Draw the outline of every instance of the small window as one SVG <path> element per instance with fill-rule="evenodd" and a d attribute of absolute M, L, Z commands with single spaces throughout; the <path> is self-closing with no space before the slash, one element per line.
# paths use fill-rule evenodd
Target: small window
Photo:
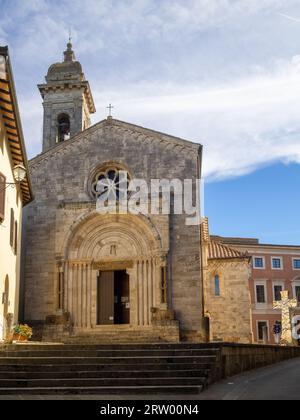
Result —
<path fill-rule="evenodd" d="M 14 245 L 14 228 L 15 224 L 14 215 L 14 211 L 15 210 L 11 209 L 10 222 L 10 246 L 13 247 Z"/>
<path fill-rule="evenodd" d="M 66 114 L 62 114 L 58 117 L 57 121 L 58 129 L 57 142 L 59 143 L 69 139 L 70 137 L 70 119 L 68 115 Z"/>
<path fill-rule="evenodd" d="M 254 268 L 264 268 L 264 259 L 261 257 L 255 257 L 254 260 Z"/>
<path fill-rule="evenodd" d="M 272 268 L 275 269 L 281 269 L 282 267 L 282 262 L 281 258 L 272 258 Z"/>
<path fill-rule="evenodd" d="M 256 285 L 256 291 L 257 303 L 266 303 L 265 286 L 263 285 Z"/>
<path fill-rule="evenodd" d="M 283 289 L 282 285 L 274 285 L 274 297 L 275 301 L 281 301 L 281 293 L 283 290 Z"/>
<path fill-rule="evenodd" d="M 259 321 L 258 324 L 258 340 L 261 341 L 267 342 L 268 340 L 268 326 L 267 322 L 263 321 Z"/>
<path fill-rule="evenodd" d="M 15 228 L 14 237 L 14 251 L 15 255 L 17 255 L 18 249 L 18 223 L 19 222 L 15 221 L 15 225 L 14 230 Z"/>
<path fill-rule="evenodd" d="M 0 172 L 0 223 L 4 221 L 5 213 L 5 207 L 6 185 L 6 177 L 2 174 Z"/>
<path fill-rule="evenodd" d="M 293 262 L 293 266 L 295 270 L 300 270 L 300 259 L 294 259 Z"/>
<path fill-rule="evenodd" d="M 220 282 L 220 278 L 219 275 L 216 275 L 214 279 L 215 297 L 216 296 L 221 296 Z"/>

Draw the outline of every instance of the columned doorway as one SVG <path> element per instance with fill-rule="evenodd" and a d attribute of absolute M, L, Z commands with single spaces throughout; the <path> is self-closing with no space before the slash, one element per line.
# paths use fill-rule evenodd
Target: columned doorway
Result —
<path fill-rule="evenodd" d="M 97 280 L 97 325 L 130 325 L 130 292 L 129 277 L 126 271 L 122 270 L 116 271 L 100 271 Z"/>
<path fill-rule="evenodd" d="M 57 271 L 58 279 L 63 278 L 63 294 L 64 310 L 69 313 L 75 334 L 85 331 L 114 331 L 144 327 L 147 331 L 152 325 L 152 317 L 153 309 L 168 310 L 168 286 L 166 264 L 167 251 L 163 249 L 159 235 L 149 221 L 140 216 L 128 215 L 100 215 L 95 212 L 80 221 L 77 227 L 73 228 L 71 236 L 66 239 L 66 249 L 63 262 Z"/>

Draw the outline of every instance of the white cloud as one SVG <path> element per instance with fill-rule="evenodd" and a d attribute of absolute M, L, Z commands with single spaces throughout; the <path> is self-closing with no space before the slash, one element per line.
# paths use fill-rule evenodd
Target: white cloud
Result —
<path fill-rule="evenodd" d="M 115 113 L 116 117 L 151 127 L 203 143 L 205 147 L 204 164 L 204 175 L 210 179 L 241 175 L 276 160 L 300 162 L 300 56 L 287 63 L 280 63 L 273 74 L 268 73 L 232 84 L 205 89 L 194 86 L 158 86 L 142 84 L 123 91 L 96 92 L 96 102 L 100 103 L 100 111 L 97 116 L 99 120 L 104 116 L 106 103 L 112 100 L 115 105 Z M 151 92 L 160 92 L 155 95 Z"/>
<path fill-rule="evenodd" d="M 295 18 L 295 17 L 287 15 L 282 13 L 278 13 L 278 15 L 294 22 L 300 23 L 300 19 L 299 18 Z"/>
<path fill-rule="evenodd" d="M 105 117 L 107 103 L 114 102 L 115 117 L 204 143 L 205 148 L 204 161 L 204 174 L 212 179 L 243 174 L 275 160 L 300 162 L 299 140 L 300 126 L 300 59 L 296 55 L 300 26 L 281 15 L 300 17 L 299 0 L 88 0 L 83 4 L 81 0 L 48 1 L 44 0 L 0 0 L 3 16 L 0 22 L 0 43 L 10 42 L 24 128 L 30 157 L 41 150 L 42 105 L 36 86 L 42 79 L 49 65 L 60 59 L 68 36 L 69 27 L 72 27 L 76 54 L 82 62 L 93 89 L 98 112 L 93 122 Z M 295 55 L 291 61 L 286 58 Z"/>

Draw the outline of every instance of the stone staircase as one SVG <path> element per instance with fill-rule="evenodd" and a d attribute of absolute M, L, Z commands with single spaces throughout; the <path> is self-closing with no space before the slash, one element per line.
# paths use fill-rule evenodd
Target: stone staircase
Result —
<path fill-rule="evenodd" d="M 198 394 L 216 377 L 220 362 L 219 349 L 213 345 L 195 344 L 156 344 L 74 345 L 32 345 L 28 344 L 4 346 L 0 346 L 0 395 L 26 395 L 73 394 L 108 395 L 165 394 Z"/>

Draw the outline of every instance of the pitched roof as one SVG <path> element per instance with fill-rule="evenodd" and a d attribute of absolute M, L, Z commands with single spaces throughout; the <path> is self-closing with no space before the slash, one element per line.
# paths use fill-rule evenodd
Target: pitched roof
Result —
<path fill-rule="evenodd" d="M 29 176 L 29 172 L 26 152 L 21 123 L 18 106 L 12 70 L 10 62 L 8 48 L 6 47 L 0 47 L 0 55 L 4 57 L 5 63 L 5 68 L 0 75 L 0 112 L 2 116 L 7 135 L 8 142 L 12 158 L 13 164 L 16 165 L 22 164 L 27 170 L 27 175 L 25 179 L 21 184 L 23 204 L 26 204 L 32 200 L 33 196 Z"/>
<path fill-rule="evenodd" d="M 152 138 L 168 145 L 172 144 L 174 147 L 177 146 L 183 149 L 187 149 L 196 153 L 200 154 L 202 150 L 202 145 L 198 143 L 193 142 L 177 137 L 140 126 L 131 123 L 125 122 L 108 116 L 108 118 L 97 123 L 67 140 L 66 140 L 47 150 L 34 158 L 30 161 L 32 164 L 36 164 L 42 161 L 61 149 L 67 148 L 69 144 L 70 145 L 74 143 L 86 135 L 94 133 L 97 130 L 102 127 L 114 127 L 117 129 L 131 130 L 136 133 L 142 135 Z"/>
<path fill-rule="evenodd" d="M 228 246 L 215 241 L 210 241 L 208 245 L 208 259 L 241 259 L 245 258 L 249 259 L 250 257 L 247 253 L 243 253 L 235 249 Z"/>

